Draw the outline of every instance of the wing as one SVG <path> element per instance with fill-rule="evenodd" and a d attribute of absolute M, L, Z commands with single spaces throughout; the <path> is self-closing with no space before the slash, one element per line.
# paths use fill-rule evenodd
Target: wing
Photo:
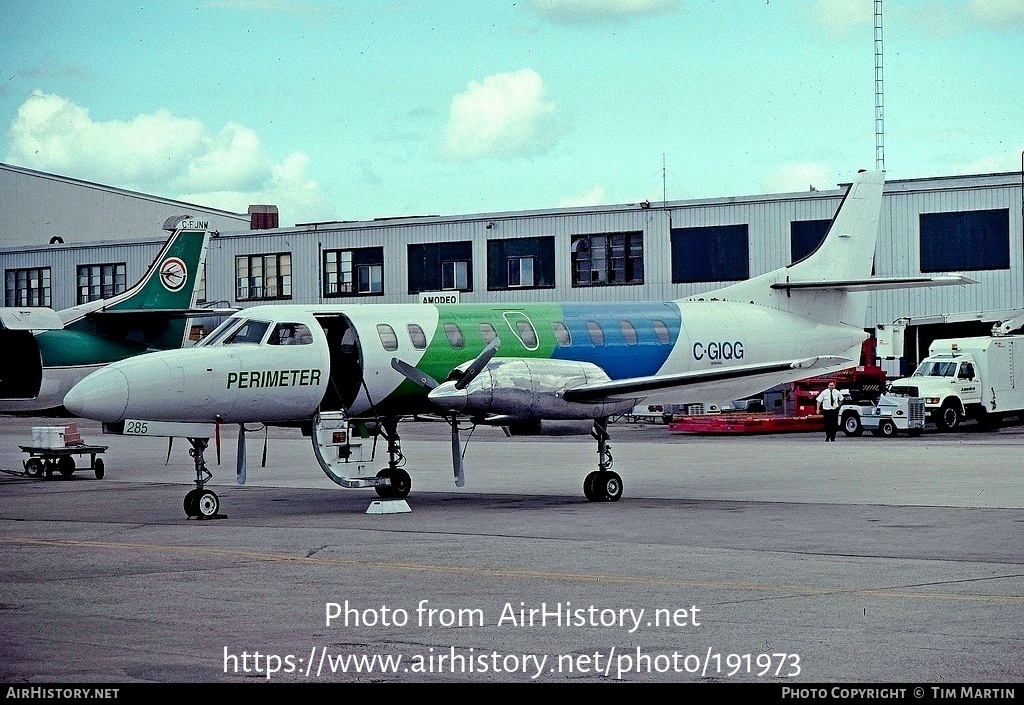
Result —
<path fill-rule="evenodd" d="M 706 388 L 715 390 L 718 400 L 734 397 L 721 396 L 725 389 L 765 386 L 750 393 L 784 382 L 808 376 L 808 370 L 836 369 L 853 364 L 848 358 L 833 356 L 819 356 L 810 358 L 746 365 L 692 372 L 631 378 L 582 385 L 566 390 L 563 395 L 564 400 L 572 402 L 593 402 L 605 399 L 625 399 L 645 397 L 657 392 L 668 390 L 702 391 Z"/>

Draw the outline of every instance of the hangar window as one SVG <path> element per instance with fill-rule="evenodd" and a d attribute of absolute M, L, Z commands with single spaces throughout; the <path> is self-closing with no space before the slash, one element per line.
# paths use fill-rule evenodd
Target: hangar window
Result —
<path fill-rule="evenodd" d="M 559 321 L 552 321 L 551 324 L 556 342 L 560 347 L 567 347 L 571 345 L 571 336 L 569 330 L 563 322 Z"/>
<path fill-rule="evenodd" d="M 796 221 L 790 222 L 790 231 L 791 263 L 801 260 L 815 251 L 824 240 L 832 223 L 831 219 L 818 220 Z"/>
<path fill-rule="evenodd" d="M 920 269 L 921 273 L 979 270 L 1010 269 L 1009 209 L 985 210 L 920 214 Z"/>
<path fill-rule="evenodd" d="M 383 347 L 386 351 L 396 351 L 398 348 L 398 341 L 397 336 L 392 326 L 388 324 L 378 324 L 376 327 L 381 342 Z"/>
<path fill-rule="evenodd" d="M 422 350 L 426 348 L 427 344 L 425 334 L 421 326 L 417 324 L 407 324 L 407 329 L 411 343 L 415 349 Z"/>
<path fill-rule="evenodd" d="M 292 298 L 292 273 L 290 252 L 258 255 L 245 255 L 236 257 L 236 299 L 240 301 L 251 300 L 288 299 Z"/>
<path fill-rule="evenodd" d="M 77 303 L 81 304 L 100 299 L 109 298 L 116 294 L 123 292 L 126 288 L 126 263 L 114 263 L 110 264 L 82 265 L 78 266 L 78 288 Z"/>
<path fill-rule="evenodd" d="M 641 231 L 580 235 L 573 236 L 571 248 L 572 270 L 572 283 L 573 287 L 639 284 L 644 283 L 643 235 Z"/>
<path fill-rule="evenodd" d="M 744 280 L 749 277 L 749 258 L 748 225 L 738 225 L 697 227 L 689 228 L 672 228 L 671 233 L 672 283 L 708 282 Z"/>
<path fill-rule="evenodd" d="M 5 306 L 51 306 L 51 271 L 49 267 L 44 268 L 8 269 L 5 273 Z"/>
<path fill-rule="evenodd" d="M 634 326 L 629 321 L 623 320 L 620 323 L 620 328 L 627 345 L 633 346 L 638 344 L 638 336 Z"/>
<path fill-rule="evenodd" d="M 652 323 L 658 342 L 662 344 L 670 344 L 670 333 L 668 328 L 664 321 L 655 319 Z"/>
<path fill-rule="evenodd" d="M 267 345 L 308 345 L 313 343 L 312 334 L 306 325 L 299 323 L 277 323 L 267 340 Z"/>
<path fill-rule="evenodd" d="M 528 289 L 553 288 L 555 284 L 554 243 L 554 236 L 495 239 L 487 241 L 487 290 Z"/>
<path fill-rule="evenodd" d="M 485 345 L 493 341 L 497 336 L 496 330 L 492 324 L 485 322 L 479 323 L 479 329 Z"/>
<path fill-rule="evenodd" d="M 323 295 L 327 297 L 383 294 L 383 247 L 373 247 L 342 250 L 325 250 L 323 254 Z"/>
<path fill-rule="evenodd" d="M 605 341 L 604 333 L 600 325 L 594 321 L 587 321 L 586 324 L 591 341 L 596 346 L 603 346 Z"/>
<path fill-rule="evenodd" d="M 457 323 L 445 323 L 444 328 L 447 337 L 450 344 L 453 349 L 460 349 L 464 347 L 464 339 L 463 334 Z"/>
<path fill-rule="evenodd" d="M 467 241 L 415 244 L 408 245 L 408 294 L 447 290 L 472 291 L 472 241 Z"/>

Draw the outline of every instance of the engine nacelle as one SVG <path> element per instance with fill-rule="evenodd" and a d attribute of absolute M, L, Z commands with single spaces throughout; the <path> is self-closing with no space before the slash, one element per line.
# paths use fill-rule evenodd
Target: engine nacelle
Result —
<path fill-rule="evenodd" d="M 430 401 L 450 410 L 472 414 L 495 414 L 517 419 L 593 419 L 628 412 L 634 404 L 634 400 L 612 400 L 593 402 L 567 402 L 562 395 L 566 390 L 588 384 L 610 381 L 609 375 L 593 363 L 559 360 L 519 358 L 498 358 L 492 360 L 466 388 L 461 390 L 456 388 L 456 381 L 448 381 L 440 385 L 429 393 Z"/>

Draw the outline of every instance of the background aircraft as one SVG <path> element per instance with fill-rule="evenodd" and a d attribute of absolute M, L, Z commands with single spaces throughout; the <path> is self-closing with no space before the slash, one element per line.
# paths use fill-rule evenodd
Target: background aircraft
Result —
<path fill-rule="evenodd" d="M 5 360 L 0 368 L 0 413 L 35 412 L 61 408 L 64 396 L 76 383 L 105 364 L 147 352 L 181 347 L 187 334 L 187 317 L 216 315 L 217 311 L 194 308 L 197 287 L 209 237 L 205 224 L 181 216 L 165 221 L 164 229 L 173 231 L 160 253 L 140 281 L 129 289 L 112 297 L 57 311 L 41 307 L 0 307 L 0 346 L 4 351 Z"/>
<path fill-rule="evenodd" d="M 611 469 L 607 418 L 667 393 L 672 401 L 717 401 L 741 398 L 782 383 L 856 364 L 865 334 L 867 291 L 882 288 L 970 283 L 963 275 L 893 279 L 871 278 L 884 178 L 881 172 L 861 172 L 853 182 L 823 242 L 814 253 L 792 265 L 710 293 L 670 302 L 491 305 L 487 304 L 260 305 L 235 314 L 196 348 L 144 356 L 112 365 L 79 383 L 64 400 L 71 411 L 136 434 L 169 423 L 278 423 L 311 426 L 314 452 L 324 472 L 344 487 L 375 487 L 381 497 L 405 497 L 411 488 L 396 428 L 401 417 L 424 412 L 445 414 L 452 426 L 453 463 L 457 486 L 464 482 L 459 436 L 459 422 L 504 424 L 542 419 L 593 419 L 599 466 L 585 477 L 584 494 L 591 501 L 616 501 L 622 495 L 622 478 Z M 203 485 L 208 474 L 201 458 L 212 426 L 178 432 L 166 426 L 152 435 L 185 435 L 194 446 L 197 487 L 186 495 L 185 510 L 191 516 L 217 514 L 220 499 Z M 375 475 L 353 459 L 348 442 L 352 422 L 381 434 L 388 442 L 389 466 Z M 244 481 L 244 430 L 241 426 L 239 480 Z"/>

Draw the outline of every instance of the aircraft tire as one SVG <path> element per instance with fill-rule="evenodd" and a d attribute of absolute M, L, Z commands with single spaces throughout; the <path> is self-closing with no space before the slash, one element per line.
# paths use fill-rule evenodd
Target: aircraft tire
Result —
<path fill-rule="evenodd" d="M 411 490 L 411 478 L 407 471 L 400 468 L 396 468 L 391 473 L 391 486 L 392 496 L 396 498 L 404 498 L 408 496 Z"/>
<path fill-rule="evenodd" d="M 598 473 L 598 477 L 595 482 L 596 493 L 602 501 L 614 502 L 619 500 L 622 494 L 623 488 L 621 477 L 616 473 L 612 471 L 607 471 L 603 473 Z"/>
<path fill-rule="evenodd" d="M 183 509 L 188 517 L 194 517 L 198 516 L 197 499 L 199 492 L 197 489 L 193 489 L 186 494 L 183 501 Z"/>
<path fill-rule="evenodd" d="M 392 485 L 387 484 L 385 485 L 378 485 L 374 487 L 376 494 L 382 499 L 389 499 L 396 498 L 397 496 Z M 391 478 L 391 469 L 381 469 L 376 476 L 378 478 L 387 478 L 390 482 Z"/>
<path fill-rule="evenodd" d="M 595 487 L 595 482 L 599 473 L 597 471 L 593 471 L 585 477 L 583 485 L 584 496 L 589 501 L 599 501 L 600 497 L 598 497 Z"/>
<path fill-rule="evenodd" d="M 195 503 L 197 512 L 197 516 L 201 516 L 205 518 L 211 518 L 217 515 L 219 511 L 219 497 L 213 492 L 205 489 L 198 493 Z"/>

